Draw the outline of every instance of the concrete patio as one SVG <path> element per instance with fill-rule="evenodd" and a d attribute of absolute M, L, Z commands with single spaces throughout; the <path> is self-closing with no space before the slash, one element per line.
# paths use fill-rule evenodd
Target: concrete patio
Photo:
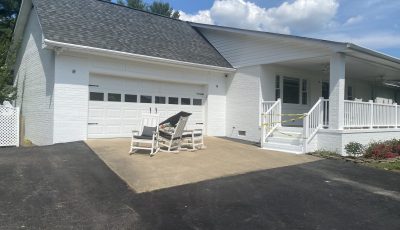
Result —
<path fill-rule="evenodd" d="M 176 153 L 169 153 L 161 152 L 152 157 L 145 151 L 130 155 L 128 152 L 130 143 L 130 139 L 125 138 L 113 139 L 93 139 L 86 142 L 93 151 L 117 174 L 136 192 L 139 193 L 161 189 L 208 180 L 257 171 L 301 164 L 319 160 L 320 159 L 312 156 L 291 154 L 273 151 L 262 150 L 253 145 L 215 137 L 207 137 L 205 140 L 206 148 L 195 152 L 183 151 Z"/>

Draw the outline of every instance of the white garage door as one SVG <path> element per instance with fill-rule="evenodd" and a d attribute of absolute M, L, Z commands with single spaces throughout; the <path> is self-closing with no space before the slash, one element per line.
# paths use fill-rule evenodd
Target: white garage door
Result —
<path fill-rule="evenodd" d="M 141 80 L 137 79 L 130 79 L 95 75 L 90 77 L 90 84 L 88 128 L 88 138 L 102 138 L 125 137 L 130 137 L 132 130 L 138 130 L 142 113 L 156 113 L 160 115 L 160 119 L 163 120 L 181 111 L 184 111 L 192 113 L 188 121 L 188 128 L 195 127 L 197 123 L 204 123 L 204 100 L 205 90 L 203 85 L 197 85 L 183 84 Z"/>

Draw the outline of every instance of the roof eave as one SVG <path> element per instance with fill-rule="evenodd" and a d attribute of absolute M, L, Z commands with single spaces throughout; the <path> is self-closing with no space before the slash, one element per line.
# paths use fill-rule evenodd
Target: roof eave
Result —
<path fill-rule="evenodd" d="M 375 57 L 379 58 L 396 63 L 396 64 L 400 64 L 400 59 L 374 50 L 363 47 L 352 43 L 347 43 L 346 45 L 349 50 L 358 52 L 362 53 Z"/>
<path fill-rule="evenodd" d="M 102 56 L 113 57 L 118 57 L 126 59 L 162 64 L 172 65 L 177 66 L 182 66 L 190 68 L 212 71 L 227 73 L 231 73 L 237 70 L 234 68 L 222 67 L 196 63 L 187 62 L 169 59 L 157 57 L 138 54 L 124 52 L 93 47 L 60 42 L 55 41 L 47 39 L 44 39 L 44 44 L 46 48 L 53 49 L 57 47 L 66 49 L 72 51 L 93 54 Z"/>

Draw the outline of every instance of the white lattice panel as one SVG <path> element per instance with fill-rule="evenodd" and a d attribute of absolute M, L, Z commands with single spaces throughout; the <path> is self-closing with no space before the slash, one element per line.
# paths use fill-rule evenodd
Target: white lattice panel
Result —
<path fill-rule="evenodd" d="M 0 105 L 0 146 L 19 146 L 19 109 L 10 106 Z"/>

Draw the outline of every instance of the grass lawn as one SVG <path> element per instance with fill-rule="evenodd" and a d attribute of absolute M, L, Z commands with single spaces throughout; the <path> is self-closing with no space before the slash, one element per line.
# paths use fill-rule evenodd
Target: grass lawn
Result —
<path fill-rule="evenodd" d="M 381 162 L 383 163 L 376 162 L 372 163 L 368 163 L 365 165 L 369 166 L 382 169 L 389 170 L 400 171 L 400 161 L 397 161 L 393 162 Z"/>

